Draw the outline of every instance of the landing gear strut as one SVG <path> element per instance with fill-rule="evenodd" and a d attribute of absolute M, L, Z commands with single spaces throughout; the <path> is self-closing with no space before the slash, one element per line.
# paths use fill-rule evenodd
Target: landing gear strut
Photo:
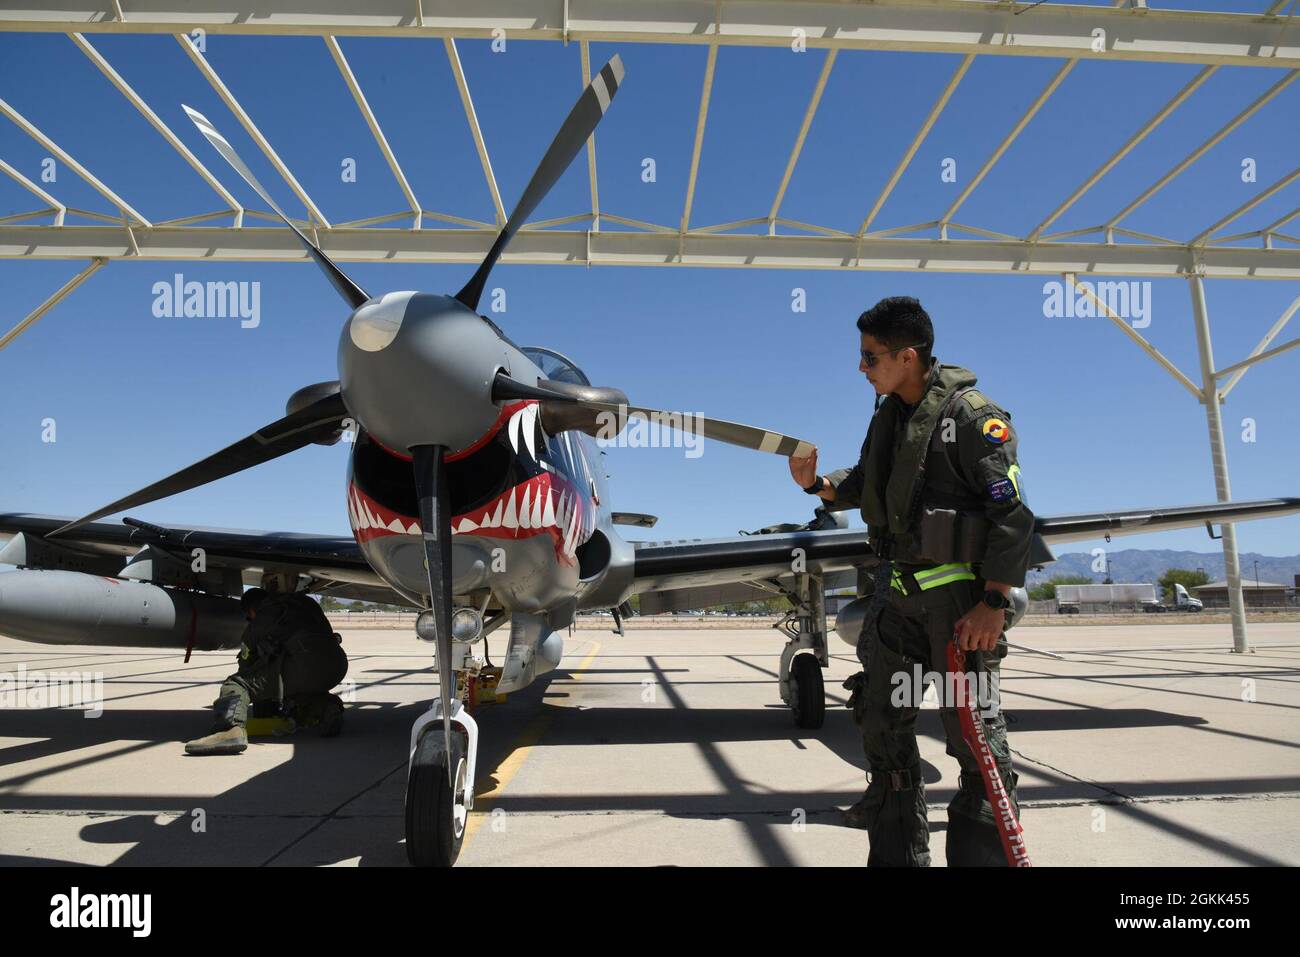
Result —
<path fill-rule="evenodd" d="M 794 591 L 782 590 L 793 606 L 776 626 L 789 638 L 780 656 L 779 683 L 781 698 L 792 710 L 796 725 L 801 728 L 814 729 L 822 727 L 825 715 L 825 697 L 822 669 L 828 665 L 827 636 L 823 581 L 819 576 L 805 573 L 796 575 Z"/>

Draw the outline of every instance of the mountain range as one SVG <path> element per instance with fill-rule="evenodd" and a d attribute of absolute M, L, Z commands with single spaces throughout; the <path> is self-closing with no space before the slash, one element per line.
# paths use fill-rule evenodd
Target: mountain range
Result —
<path fill-rule="evenodd" d="M 1193 570 L 1203 569 L 1211 581 L 1222 581 L 1226 576 L 1222 551 L 1202 552 L 1168 550 L 1124 549 L 1107 552 L 1112 580 L 1117 583 L 1156 582 L 1170 568 Z M 1256 561 L 1259 581 L 1293 585 L 1300 572 L 1300 555 L 1278 557 L 1246 552 L 1238 554 L 1243 583 L 1253 583 L 1256 579 Z M 1086 576 L 1099 583 L 1104 581 L 1107 572 L 1093 570 L 1098 559 L 1088 552 L 1071 552 L 1059 555 L 1057 561 L 1040 569 L 1031 569 L 1027 577 L 1027 584 L 1037 584 L 1059 575 Z"/>

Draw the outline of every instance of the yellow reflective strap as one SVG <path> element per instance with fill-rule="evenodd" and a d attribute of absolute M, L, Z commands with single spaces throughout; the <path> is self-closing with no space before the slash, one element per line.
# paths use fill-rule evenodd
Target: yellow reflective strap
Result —
<path fill-rule="evenodd" d="M 891 579 L 891 583 L 892 587 L 898 590 L 905 595 L 907 594 L 906 589 L 901 580 L 901 574 L 896 568 L 892 570 Z"/>
<path fill-rule="evenodd" d="M 957 581 L 972 580 L 976 578 L 969 563 L 950 563 L 931 568 L 921 572 L 914 573 L 914 577 L 922 591 Z"/>
<path fill-rule="evenodd" d="M 1008 470 L 1008 476 L 1011 480 L 1015 489 L 1018 500 L 1022 498 L 1020 483 L 1020 468 L 1018 464 L 1013 464 Z"/>

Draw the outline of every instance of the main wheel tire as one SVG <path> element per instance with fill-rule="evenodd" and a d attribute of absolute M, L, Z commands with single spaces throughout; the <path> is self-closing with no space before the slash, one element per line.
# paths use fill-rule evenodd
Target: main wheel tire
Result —
<path fill-rule="evenodd" d="M 814 654 L 796 654 L 791 663 L 791 702 L 796 725 L 801 728 L 814 729 L 822 727 L 825 715 L 825 692 L 821 666 Z"/>
<path fill-rule="evenodd" d="M 455 863 L 461 848 L 467 819 L 462 802 L 457 802 L 457 794 L 463 794 L 467 767 L 461 735 L 453 729 L 450 760 L 456 787 L 455 794 L 449 784 L 447 771 L 448 757 L 442 746 L 442 730 L 440 722 L 435 722 L 421 736 L 409 775 L 405 808 L 405 827 L 407 856 L 411 865 L 421 867 L 450 867 Z"/>

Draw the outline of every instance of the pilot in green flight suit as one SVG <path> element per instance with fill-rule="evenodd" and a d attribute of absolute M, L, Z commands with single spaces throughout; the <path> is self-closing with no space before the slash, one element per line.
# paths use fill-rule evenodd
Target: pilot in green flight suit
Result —
<path fill-rule="evenodd" d="M 246 726 L 250 705 L 265 703 L 282 706 L 282 711 L 297 727 L 318 726 L 324 737 L 339 733 L 344 705 L 330 690 L 344 679 L 348 666 L 347 657 L 318 603 L 305 594 L 271 594 L 254 587 L 240 598 L 249 622 L 242 637 L 238 670 L 223 683 L 214 705 L 216 725 L 209 735 L 186 743 L 185 750 L 191 754 L 239 754 L 247 748 Z"/>
<path fill-rule="evenodd" d="M 1013 804 L 1016 784 L 995 682 L 1006 647 L 1004 634 L 1007 593 L 1024 584 L 1035 517 L 1024 503 L 1010 415 L 972 388 L 977 378 L 965 368 L 939 364 L 932 356 L 933 324 L 917 299 L 886 298 L 860 317 L 862 370 L 880 397 L 856 466 L 821 477 L 816 472 L 816 454 L 790 461 L 791 474 L 799 485 L 839 509 L 859 506 L 881 566 L 857 650 L 865 668 L 859 713 L 871 780 L 862 799 L 846 812 L 846 824 L 867 829 L 870 842 L 869 865 L 928 865 L 930 861 L 926 805 L 915 726 L 924 689 L 914 687 L 916 674 L 945 673 L 947 645 L 956 633 L 976 678 L 986 734 Z M 1006 865 L 1006 861 L 976 760 L 963 739 L 953 701 L 938 687 L 948 753 L 957 758 L 961 770 L 957 792 L 948 807 L 946 854 L 949 865 Z"/>

